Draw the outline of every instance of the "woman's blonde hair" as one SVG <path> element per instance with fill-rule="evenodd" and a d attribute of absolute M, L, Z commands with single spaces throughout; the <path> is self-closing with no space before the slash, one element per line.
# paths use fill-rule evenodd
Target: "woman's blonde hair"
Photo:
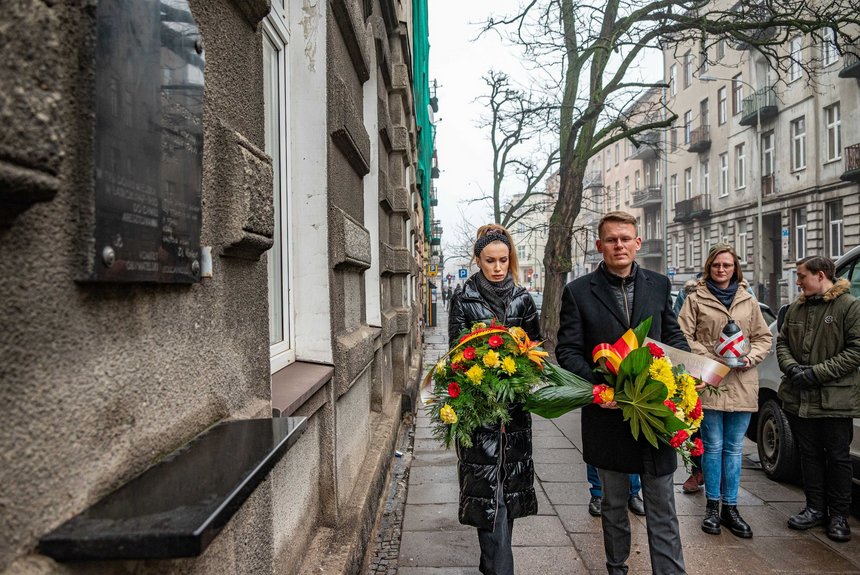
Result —
<path fill-rule="evenodd" d="M 519 266 L 516 248 L 512 237 L 508 230 L 504 227 L 498 224 L 487 224 L 482 226 L 477 230 L 476 239 L 476 243 L 487 235 L 501 234 L 505 239 L 496 240 L 507 244 L 509 248 L 509 271 L 515 284 L 519 285 Z M 472 261 L 476 263 L 479 256 L 480 250 L 475 250 L 478 252 L 473 254 Z"/>
<path fill-rule="evenodd" d="M 734 249 L 731 245 L 724 243 L 718 243 L 711 248 L 705 262 L 703 272 L 703 278 L 709 279 L 711 266 L 718 255 L 722 253 L 728 253 L 732 256 L 734 263 L 734 273 L 732 277 L 740 283 L 743 279 L 741 264 L 737 255 Z"/>

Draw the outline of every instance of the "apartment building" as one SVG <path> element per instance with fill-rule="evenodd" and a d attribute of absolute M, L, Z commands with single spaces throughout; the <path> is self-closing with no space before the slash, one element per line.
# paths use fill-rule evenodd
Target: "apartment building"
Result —
<path fill-rule="evenodd" d="M 700 271 L 709 247 L 719 241 L 734 245 L 743 264 L 743 274 L 756 288 L 759 297 L 773 308 L 794 298 L 794 261 L 807 255 L 820 254 L 835 258 L 860 241 L 860 199 L 858 195 L 860 128 L 858 77 L 860 73 L 855 47 L 846 46 L 847 54 L 840 56 L 832 39 L 814 44 L 809 37 L 797 34 L 784 49 L 793 62 L 787 73 L 778 73 L 745 44 L 722 41 L 702 53 L 696 45 L 666 47 L 663 53 L 668 107 L 678 115 L 678 121 L 670 128 L 666 156 L 667 265 L 677 287 Z"/>

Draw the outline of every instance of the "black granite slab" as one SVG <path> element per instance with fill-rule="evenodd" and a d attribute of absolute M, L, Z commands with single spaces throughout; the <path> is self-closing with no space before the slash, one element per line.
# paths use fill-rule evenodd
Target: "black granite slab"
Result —
<path fill-rule="evenodd" d="M 307 417 L 282 418 L 229 421 L 215 426 L 80 514 L 41 538 L 39 548 L 41 553 L 60 561 L 120 559 L 159 559 L 197 556 L 201 554 L 275 465 L 305 431 Z"/>

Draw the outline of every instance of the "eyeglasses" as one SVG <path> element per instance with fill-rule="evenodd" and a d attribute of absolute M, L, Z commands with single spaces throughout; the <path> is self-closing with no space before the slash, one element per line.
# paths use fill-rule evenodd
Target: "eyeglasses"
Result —
<path fill-rule="evenodd" d="M 730 269 L 735 267 L 735 264 L 731 263 L 712 263 L 710 268 L 717 269 Z"/>

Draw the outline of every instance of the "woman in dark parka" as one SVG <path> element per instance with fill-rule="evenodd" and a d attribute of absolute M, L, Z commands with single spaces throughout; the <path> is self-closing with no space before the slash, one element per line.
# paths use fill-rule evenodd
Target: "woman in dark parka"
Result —
<path fill-rule="evenodd" d="M 477 527 L 481 553 L 479 569 L 485 575 L 514 575 L 511 539 L 514 518 L 537 514 L 537 502 L 533 485 L 534 475 L 531 435 L 531 415 L 515 405 L 510 411 L 511 421 L 478 428 L 473 435 L 473 448 L 457 445 L 460 493 L 459 502 L 459 519 L 461 523 Z M 532 340 L 540 340 L 539 318 L 535 303 L 526 289 L 517 285 L 518 260 L 514 243 L 508 231 L 500 225 L 490 224 L 479 228 L 473 252 L 479 270 L 466 281 L 462 289 L 455 293 L 450 304 L 448 331 L 450 348 L 454 346 L 463 332 L 470 330 L 474 323 L 495 321 L 507 327 L 520 326 Z"/>

